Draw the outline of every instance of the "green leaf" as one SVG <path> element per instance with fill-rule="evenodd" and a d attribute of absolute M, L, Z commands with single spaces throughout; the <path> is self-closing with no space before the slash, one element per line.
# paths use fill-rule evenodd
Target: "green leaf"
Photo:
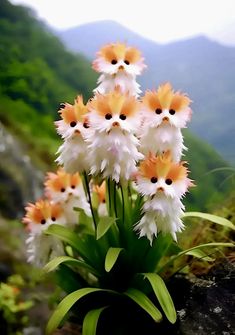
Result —
<path fill-rule="evenodd" d="M 96 235 L 97 240 L 101 238 L 109 229 L 115 222 L 117 220 L 113 217 L 105 216 L 106 217 L 101 217 L 98 224 L 97 229 L 97 237 Z"/>
<path fill-rule="evenodd" d="M 192 250 L 187 252 L 186 255 L 189 255 L 200 259 L 205 261 L 212 262 L 216 260 L 214 259 L 209 256 L 203 251 L 199 249 L 195 249 L 197 250 Z"/>
<path fill-rule="evenodd" d="M 50 272 L 56 269 L 60 264 L 65 263 L 76 266 L 84 268 L 93 274 L 97 276 L 99 275 L 98 272 L 89 265 L 83 261 L 81 261 L 72 257 L 66 256 L 61 256 L 53 259 L 48 263 L 45 266 L 43 271 Z"/>
<path fill-rule="evenodd" d="M 163 280 L 160 276 L 155 273 L 143 273 L 144 277 L 148 279 L 157 298 L 167 318 L 171 323 L 175 323 L 177 317 L 176 312 L 173 301 Z"/>
<path fill-rule="evenodd" d="M 148 297 L 142 292 L 138 290 L 133 288 L 130 288 L 123 294 L 127 296 L 136 303 L 152 317 L 154 321 L 159 322 L 160 322 L 162 318 L 162 314 L 161 313 Z"/>
<path fill-rule="evenodd" d="M 125 249 L 121 248 L 116 248 L 110 247 L 106 255 L 105 262 L 105 270 L 108 272 L 110 272 L 116 262 L 117 259 L 121 251 Z"/>
<path fill-rule="evenodd" d="M 225 218 L 210 214 L 206 213 L 198 212 L 186 212 L 183 217 L 198 217 L 212 222 L 215 223 L 219 224 L 231 229 L 235 230 L 235 225 L 230 221 Z"/>
<path fill-rule="evenodd" d="M 159 273 L 163 271 L 168 266 L 178 258 L 188 253 L 189 252 L 199 249 L 207 247 L 234 247 L 235 245 L 235 244 L 231 243 L 226 243 L 214 242 L 212 243 L 202 244 L 185 250 L 179 253 L 175 256 L 173 257 L 159 269 L 158 270 L 157 272 Z"/>
<path fill-rule="evenodd" d="M 99 319 L 100 315 L 105 308 L 107 308 L 108 307 L 103 307 L 101 308 L 89 311 L 86 315 L 83 321 L 82 334 L 85 335 L 96 335 L 97 324 Z"/>
<path fill-rule="evenodd" d="M 72 246 L 74 249 L 78 251 L 82 258 L 86 259 L 86 246 L 80 238 L 71 230 L 61 225 L 54 224 L 49 226 L 45 233 L 46 234 L 55 236 L 65 242 Z"/>
<path fill-rule="evenodd" d="M 89 294 L 100 291 L 104 291 L 104 290 L 96 288 L 82 288 L 71 293 L 64 298 L 59 304 L 50 318 L 46 328 L 46 334 L 48 335 L 55 331 L 65 316 L 75 303 L 83 297 Z"/>

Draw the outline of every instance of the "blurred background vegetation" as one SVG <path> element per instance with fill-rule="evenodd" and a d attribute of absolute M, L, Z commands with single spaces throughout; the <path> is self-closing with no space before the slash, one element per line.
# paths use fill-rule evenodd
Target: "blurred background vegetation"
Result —
<path fill-rule="evenodd" d="M 97 75 L 91 68 L 91 63 L 84 56 L 68 51 L 63 44 L 46 25 L 39 21 L 32 10 L 21 6 L 16 6 L 5 0 L 0 0 L 0 281 L 6 282 L 11 274 L 18 273 L 23 279 L 18 286 L 32 287 L 31 294 L 27 290 L 22 299 L 31 301 L 38 306 L 42 304 L 47 315 L 47 304 L 43 302 L 48 296 L 51 286 L 50 282 L 44 280 L 43 290 L 38 289 L 38 273 L 36 269 L 32 272 L 26 263 L 24 245 L 25 233 L 20 221 L 24 213 L 24 207 L 28 201 L 32 202 L 42 195 L 42 185 L 45 172 L 49 170 L 55 170 L 55 154 L 60 142 L 55 130 L 53 122 L 59 118 L 57 112 L 61 103 L 66 102 L 72 103 L 77 94 L 82 94 L 87 101 L 92 95 L 92 91 L 96 85 Z M 224 159 L 216 152 L 214 148 L 187 130 L 185 136 L 185 143 L 189 149 L 186 155 L 191 173 L 191 177 L 197 185 L 185 199 L 187 210 L 214 211 L 234 221 L 234 171 Z M 197 236 L 203 239 L 209 234 L 203 221 L 197 228 Z M 216 231 L 213 227 L 210 231 L 210 241 L 216 233 L 225 240 L 229 238 L 226 231 Z M 33 323 L 38 324 L 38 312 L 35 308 Z M 1 334 L 5 334 L 6 329 L 4 323 L 0 321 Z M 0 304 L 0 318 L 6 316 Z M 27 325 L 27 320 L 23 319 L 21 327 Z M 190 245 L 192 239 L 188 235 L 186 239 Z M 11 332 L 18 334 L 14 328 Z M 15 308 L 14 313 L 18 313 Z"/>

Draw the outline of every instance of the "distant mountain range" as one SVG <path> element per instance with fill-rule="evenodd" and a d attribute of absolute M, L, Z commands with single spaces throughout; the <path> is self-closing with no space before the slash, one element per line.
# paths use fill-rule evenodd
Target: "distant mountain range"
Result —
<path fill-rule="evenodd" d="M 83 54 L 91 60 L 94 59 L 96 51 L 103 45 L 110 42 L 120 41 L 138 47 L 142 52 L 146 60 L 148 68 L 139 80 L 143 89 L 150 89 L 155 88 L 162 82 L 170 81 L 174 87 L 188 93 L 193 102 L 192 108 L 194 112 L 192 121 L 190 128 L 193 132 L 214 146 L 227 161 L 235 165 L 235 47 L 230 47 L 222 45 L 203 36 L 199 36 L 194 38 L 167 44 L 158 44 L 139 35 L 129 30 L 116 22 L 110 21 L 100 21 L 96 22 L 79 26 L 79 27 L 57 32 L 57 33 L 68 49 Z"/>

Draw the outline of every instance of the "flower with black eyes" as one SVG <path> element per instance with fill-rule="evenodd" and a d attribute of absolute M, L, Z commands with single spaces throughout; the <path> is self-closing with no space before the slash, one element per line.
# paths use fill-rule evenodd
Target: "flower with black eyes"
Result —
<path fill-rule="evenodd" d="M 112 118 L 112 114 L 108 113 L 105 115 L 105 119 L 110 120 Z"/>
<path fill-rule="evenodd" d="M 157 108 L 155 111 L 156 114 L 161 114 L 162 113 L 162 109 L 161 108 Z"/>

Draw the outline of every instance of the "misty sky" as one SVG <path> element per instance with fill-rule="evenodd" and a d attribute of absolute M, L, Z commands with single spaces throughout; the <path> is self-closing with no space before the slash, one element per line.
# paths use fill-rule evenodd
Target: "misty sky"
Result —
<path fill-rule="evenodd" d="M 104 0 L 85 0 L 81 1 L 77 0 L 11 0 L 12 3 L 28 5 L 36 10 L 40 19 L 42 19 L 55 28 L 63 29 L 80 25 L 86 23 L 99 20 L 113 20 L 118 22 L 130 29 L 152 40 L 163 43 L 200 34 L 205 34 L 211 37 L 228 43 L 235 44 L 235 0 L 160 0 L 146 0 L 142 1 L 132 0 L 120 0 L 116 1 Z"/>

